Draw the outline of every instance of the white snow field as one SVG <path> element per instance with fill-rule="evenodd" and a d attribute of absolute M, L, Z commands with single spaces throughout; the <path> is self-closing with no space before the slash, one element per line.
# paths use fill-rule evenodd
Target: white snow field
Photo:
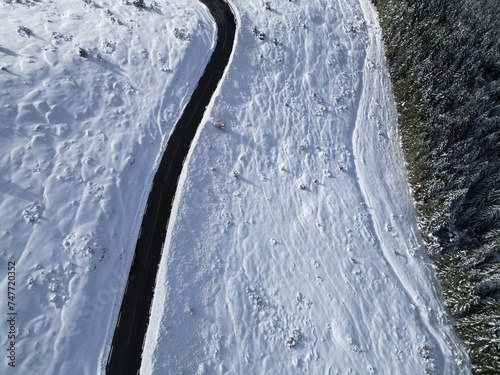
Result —
<path fill-rule="evenodd" d="M 1 349 L 0 374 L 52 375 L 103 373 L 146 201 L 157 164 L 170 133 L 201 74 L 213 50 L 216 27 L 206 8 L 195 0 L 163 0 L 153 9 L 140 10 L 125 1 L 70 1 L 66 0 L 18 1 L 0 0 L 0 235 Z M 7 310 L 8 262 L 15 262 L 15 296 L 14 302 L 15 321 L 15 368 L 8 365 L 10 341 Z M 79 46 L 89 53 L 85 59 L 79 56 Z"/>
<path fill-rule="evenodd" d="M 141 374 L 465 374 L 470 372 L 469 358 L 458 341 L 442 301 L 441 292 L 423 248 L 408 187 L 397 127 L 397 116 L 383 53 L 381 34 L 374 8 L 368 0 L 293 0 L 289 1 L 229 0 L 239 20 L 235 51 L 217 95 L 208 109 L 182 174 L 182 192 L 177 194 L 162 259 L 143 359 Z M 224 120 L 225 131 L 211 125 Z"/>

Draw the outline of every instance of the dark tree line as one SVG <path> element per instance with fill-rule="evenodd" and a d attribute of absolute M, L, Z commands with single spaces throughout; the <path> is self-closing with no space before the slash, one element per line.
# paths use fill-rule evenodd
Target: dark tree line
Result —
<path fill-rule="evenodd" d="M 429 254 L 435 261 L 447 304 L 456 319 L 456 327 L 471 356 L 475 374 L 499 373 L 500 369 L 500 0 L 372 0 L 377 7 L 383 32 L 390 72 L 400 116 L 399 122 L 408 170 L 423 233 Z"/>

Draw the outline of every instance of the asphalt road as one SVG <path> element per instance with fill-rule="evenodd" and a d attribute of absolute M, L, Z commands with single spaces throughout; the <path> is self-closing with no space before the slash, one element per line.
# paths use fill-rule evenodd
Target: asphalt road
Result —
<path fill-rule="evenodd" d="M 232 51 L 236 26 L 234 17 L 228 5 L 222 0 L 199 0 L 208 7 L 217 24 L 217 44 L 201 78 L 173 131 L 169 139 L 162 159 L 154 179 L 153 184 L 147 203 L 135 252 L 116 325 L 106 368 L 107 375 L 139 374 L 143 347 L 149 319 L 151 304 L 153 298 L 157 272 L 173 201 L 177 187 L 177 182 L 183 167 L 183 162 L 188 153 L 189 149 L 205 110 L 222 76 Z"/>

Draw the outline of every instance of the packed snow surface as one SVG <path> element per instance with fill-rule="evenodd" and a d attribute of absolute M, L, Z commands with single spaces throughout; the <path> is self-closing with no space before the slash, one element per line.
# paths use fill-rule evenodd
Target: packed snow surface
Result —
<path fill-rule="evenodd" d="M 120 1 L 0 1 L 0 249 L 1 331 L 0 374 L 90 374 L 103 373 L 146 201 L 157 164 L 169 135 L 214 49 L 216 27 L 206 8 L 196 1 L 184 0 L 163 1 L 155 7 L 142 10 Z M 7 283 L 7 262 L 16 262 L 15 310 L 17 314 L 15 346 L 15 368 L 8 367 Z"/>
<path fill-rule="evenodd" d="M 407 185 L 378 21 L 369 0 L 294 0 L 290 1 L 230 0 L 239 25 L 234 53 L 214 100 L 208 108 L 181 177 L 160 270 L 141 374 L 425 374 L 457 374 L 469 372 L 468 358 L 458 342 L 444 308 L 432 270 L 424 254 Z M 27 374 L 103 374 L 149 188 L 166 141 L 206 64 L 215 43 L 215 25 L 205 7 L 195 0 L 162 0 L 140 11 L 130 1 L 0 0 L 0 289 L 7 296 L 7 262 L 16 262 L 16 368 L 9 368 L 5 355 L 0 364 L 0 373 Z M 8 349 L 7 304 L 2 305 L 1 349 Z M 224 121 L 225 131 L 211 125 Z"/>
<path fill-rule="evenodd" d="M 182 175 L 182 187 L 176 198 L 162 260 L 142 366 L 143 373 L 162 374 L 457 374 L 469 372 L 468 358 L 457 339 L 444 308 L 432 268 L 425 257 L 408 188 L 396 124 L 397 117 L 384 60 L 381 33 L 373 6 L 367 0 L 351 1 L 300 0 L 271 2 L 230 0 L 239 22 L 235 50 L 224 78 L 200 128 Z M 225 131 L 211 126 L 224 121 Z"/>

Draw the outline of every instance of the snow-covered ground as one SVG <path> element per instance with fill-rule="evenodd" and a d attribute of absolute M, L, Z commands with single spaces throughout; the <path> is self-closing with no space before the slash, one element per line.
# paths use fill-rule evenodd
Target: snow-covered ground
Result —
<path fill-rule="evenodd" d="M 350 1 L 303 0 L 270 1 L 268 7 L 262 1 L 230 0 L 238 19 L 238 33 L 234 55 L 219 91 L 206 114 L 182 177 L 182 192 L 177 195 L 161 265 L 142 366 L 143 374 L 240 374 L 457 374 L 469 372 L 468 358 L 457 339 L 441 301 L 440 292 L 420 240 L 406 178 L 396 122 L 397 118 L 383 55 L 381 34 L 373 7 L 368 0 Z M 225 121 L 225 132 L 211 126 L 215 118 Z"/>
<path fill-rule="evenodd" d="M 0 374 L 102 374 L 133 253 L 145 203 L 159 157 L 170 133 L 204 68 L 214 45 L 215 25 L 206 8 L 196 1 L 184 0 L 161 1 L 155 9 L 139 10 L 130 3 L 115 1 L 0 1 L 0 233 L 1 349 Z M 15 262 L 16 275 L 15 296 L 15 368 L 9 368 L 6 356 L 10 345 L 7 309 L 8 262 Z M 88 53 L 86 59 L 79 56 L 80 46 Z"/>
<path fill-rule="evenodd" d="M 369 0 L 340 1 L 314 0 L 269 1 L 270 9 L 260 0 L 230 0 L 239 22 L 234 55 L 217 95 L 206 114 L 182 177 L 183 191 L 177 195 L 161 266 L 142 370 L 142 374 L 211 373 L 251 374 L 377 374 L 468 373 L 468 360 L 453 331 L 440 299 L 440 292 L 422 248 L 407 185 L 378 24 Z M 153 173 L 171 130 L 209 58 L 216 28 L 203 5 L 194 0 L 163 0 L 153 9 L 139 10 L 126 1 L 20 1 L 0 0 L 0 291 L 7 297 L 8 262 L 15 262 L 16 368 L 9 368 L 5 355 L 0 364 L 0 373 L 37 374 L 102 374 Z M 6 302 L 2 302 L 0 346 L 5 354 L 9 346 Z M 216 117 L 227 123 L 225 132 L 210 126 Z M 79 46 L 89 54 L 80 58 Z"/>

